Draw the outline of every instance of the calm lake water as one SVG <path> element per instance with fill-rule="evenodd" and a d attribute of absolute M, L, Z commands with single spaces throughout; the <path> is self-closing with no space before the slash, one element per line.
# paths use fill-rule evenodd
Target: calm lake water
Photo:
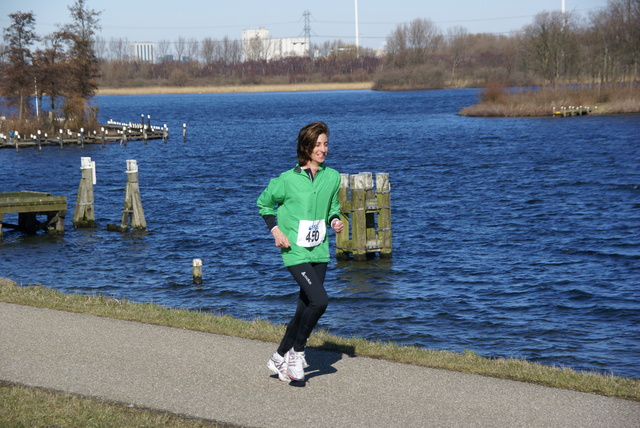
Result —
<path fill-rule="evenodd" d="M 141 114 L 150 115 L 152 124 L 170 126 L 170 140 L 98 146 L 11 150 L 0 150 L 0 191 L 35 190 L 68 196 L 67 233 L 62 237 L 28 236 L 6 229 L 0 249 L 0 275 L 24 284 L 42 284 L 66 292 L 110 295 L 135 301 L 228 314 L 243 319 L 265 318 L 274 323 L 286 323 L 293 312 L 297 293 L 254 203 L 270 178 L 295 164 L 295 138 L 301 126 L 316 119 L 327 122 L 331 130 L 328 164 L 343 173 L 388 172 L 391 180 L 393 259 L 331 263 L 326 283 L 331 302 L 319 325 L 335 334 L 462 352 L 467 348 L 485 356 L 514 358 L 640 378 L 640 115 L 562 118 L 469 118 L 456 116 L 461 107 L 476 103 L 477 90 L 446 90 L 419 92 L 384 92 L 362 91 L 123 96 L 96 96 L 101 120 L 138 121 Z M 119 223 L 123 206 L 127 159 L 136 159 L 148 231 L 122 234 L 105 231 L 107 223 Z M 96 160 L 98 182 L 94 189 L 97 230 L 74 229 L 71 225 L 80 177 L 80 157 Z M 203 259 L 204 285 L 192 286 L 191 260 Z M 187 142 L 182 141 L 182 123 L 187 123 Z M 17 221 L 7 214 L 5 222 Z"/>

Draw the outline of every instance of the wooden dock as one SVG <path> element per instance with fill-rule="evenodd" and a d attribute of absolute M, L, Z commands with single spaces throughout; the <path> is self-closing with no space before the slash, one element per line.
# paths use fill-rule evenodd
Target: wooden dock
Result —
<path fill-rule="evenodd" d="M 64 234 L 64 220 L 66 215 L 67 205 L 66 196 L 55 196 L 49 193 L 26 191 L 20 191 L 18 192 L 0 193 L 0 241 L 2 241 L 2 231 L 3 227 L 15 229 L 29 233 L 34 233 L 40 230 L 45 230 L 51 234 Z M 3 223 L 4 217 L 6 213 L 18 213 L 18 225 Z M 37 218 L 38 215 L 47 215 L 46 221 L 40 222 Z"/>
<path fill-rule="evenodd" d="M 147 124 L 130 122 L 125 123 L 109 120 L 106 125 L 101 125 L 99 131 L 87 132 L 83 130 L 77 132 L 59 129 L 55 136 L 39 132 L 33 135 L 25 136 L 12 132 L 5 134 L 0 134 L 0 148 L 13 148 L 17 151 L 21 148 L 36 148 L 40 149 L 45 146 L 57 146 L 62 149 L 65 145 L 73 145 L 98 144 L 115 143 L 126 144 L 130 141 L 136 141 L 161 140 L 166 141 L 169 135 L 167 126 L 154 126 Z"/>
<path fill-rule="evenodd" d="M 552 112 L 553 117 L 563 117 L 578 116 L 587 115 L 591 113 L 592 111 L 590 106 L 569 106 L 567 107 L 563 106 L 558 108 L 553 107 Z"/>

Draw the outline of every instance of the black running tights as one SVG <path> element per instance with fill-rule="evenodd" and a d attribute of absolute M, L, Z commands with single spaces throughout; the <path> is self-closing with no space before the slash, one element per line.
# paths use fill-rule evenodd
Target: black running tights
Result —
<path fill-rule="evenodd" d="M 323 285 L 327 268 L 327 263 L 305 263 L 288 267 L 289 271 L 300 286 L 300 292 L 295 314 L 288 325 L 284 336 L 277 351 L 282 356 L 292 348 L 298 352 L 303 351 L 307 340 L 311 334 L 321 316 L 324 314 L 328 304 L 328 297 Z"/>

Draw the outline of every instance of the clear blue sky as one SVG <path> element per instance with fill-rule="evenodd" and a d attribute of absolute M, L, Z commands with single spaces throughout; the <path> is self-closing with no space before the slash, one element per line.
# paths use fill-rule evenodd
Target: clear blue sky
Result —
<path fill-rule="evenodd" d="M 240 39 L 242 30 L 262 27 L 267 28 L 273 38 L 304 36 L 304 11 L 309 10 L 312 41 L 316 43 L 339 39 L 345 42 L 355 42 L 355 0 L 349 0 L 224 0 L 181 0 L 177 1 L 149 0 L 87 0 L 88 8 L 103 12 L 100 17 L 102 29 L 98 34 L 105 39 L 118 38 L 141 42 L 175 41 L 179 37 L 201 39 L 206 37 Z M 441 0 L 432 1 L 418 0 L 358 0 L 358 14 L 360 45 L 379 49 L 387 36 L 400 24 L 419 18 L 431 19 L 444 33 L 449 27 L 462 26 L 472 33 L 494 33 L 507 34 L 521 29 L 532 22 L 535 15 L 544 11 L 560 10 L 563 0 L 459 0 L 455 1 Z M 10 22 L 7 15 L 18 11 L 36 14 L 36 32 L 41 35 L 55 31 L 56 25 L 70 22 L 68 7 L 74 0 L 0 0 L 0 28 L 6 28 Z M 606 0 L 565 0 L 565 9 L 585 17 L 592 11 L 600 10 L 608 4 Z"/>

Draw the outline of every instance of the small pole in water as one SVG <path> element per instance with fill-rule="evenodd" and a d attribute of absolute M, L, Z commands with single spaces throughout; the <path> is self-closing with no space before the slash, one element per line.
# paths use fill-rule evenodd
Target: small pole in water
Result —
<path fill-rule="evenodd" d="M 61 151 L 63 148 L 63 136 L 62 138 L 63 133 L 62 129 L 59 129 L 59 135 L 58 139 L 59 141 Z"/>
<path fill-rule="evenodd" d="M 126 147 L 127 141 L 127 136 L 126 132 L 127 132 L 126 126 L 123 126 L 122 135 L 122 139 L 121 144 L 125 146 L 123 147 Z"/>
<path fill-rule="evenodd" d="M 163 141 L 166 143 L 168 139 L 168 128 L 166 124 L 164 124 L 163 133 Z"/>
<path fill-rule="evenodd" d="M 196 285 L 201 285 L 202 283 L 202 260 L 200 259 L 193 259 L 192 266 L 193 279 L 193 283 Z"/>
<path fill-rule="evenodd" d="M 102 148 L 104 148 L 105 144 L 105 131 L 104 127 L 101 127 L 102 143 Z"/>
<path fill-rule="evenodd" d="M 38 151 L 40 152 L 42 151 L 41 138 L 41 131 L 39 130 L 38 129 L 37 133 Z"/>
<path fill-rule="evenodd" d="M 183 141 L 186 142 L 186 123 L 183 123 Z"/>

